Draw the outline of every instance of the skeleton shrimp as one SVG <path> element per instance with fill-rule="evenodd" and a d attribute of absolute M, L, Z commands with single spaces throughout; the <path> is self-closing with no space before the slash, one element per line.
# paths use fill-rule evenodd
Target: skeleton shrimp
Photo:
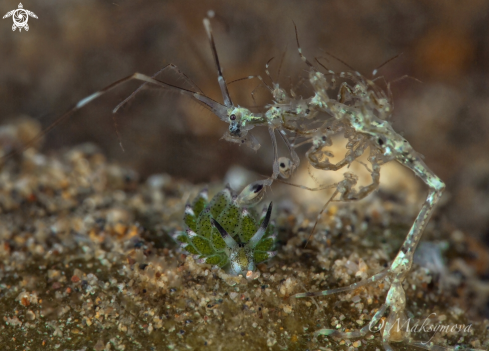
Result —
<path fill-rule="evenodd" d="M 365 280 L 345 287 L 315 292 L 296 294 L 295 298 L 325 296 L 355 289 L 387 279 L 390 285 L 385 302 L 375 314 L 370 323 L 359 331 L 342 332 L 334 329 L 324 329 L 317 331 L 315 335 L 328 335 L 346 338 L 355 338 L 364 336 L 379 322 L 389 308 L 389 313 L 385 323 L 382 335 L 384 349 L 388 351 L 393 350 L 390 341 L 406 341 L 410 345 L 429 350 L 454 350 L 458 347 L 442 347 L 429 343 L 413 340 L 408 332 L 398 340 L 391 333 L 395 323 L 405 320 L 406 296 L 402 284 L 412 268 L 414 253 L 424 230 L 446 186 L 428 167 L 420 156 L 404 138 L 393 129 L 388 120 L 393 111 L 391 102 L 390 85 L 387 86 L 387 94 L 372 81 L 367 79 L 357 72 L 342 72 L 338 75 L 329 69 L 326 75 L 317 70 L 303 54 L 300 46 L 296 27 L 296 36 L 299 55 L 309 68 L 309 81 L 314 91 L 314 96 L 308 99 L 294 99 L 276 84 L 271 87 L 265 84 L 273 95 L 274 103 L 268 106 L 265 116 L 269 124 L 269 129 L 277 128 L 291 151 L 292 160 L 285 157 L 277 158 L 277 150 L 273 132 L 271 132 L 275 155 L 275 163 L 278 159 L 280 175 L 284 178 L 289 178 L 298 164 L 293 150 L 295 145 L 291 141 L 287 142 L 287 131 L 306 139 L 306 143 L 312 144 L 305 155 L 311 166 L 321 170 L 338 170 L 352 163 L 369 148 L 368 162 L 372 165 L 371 171 L 372 184 L 355 189 L 358 177 L 348 172 L 344 174 L 344 180 L 330 186 L 310 190 L 318 190 L 330 187 L 336 188 L 323 209 L 338 195 L 337 201 L 356 201 L 364 198 L 378 188 L 380 179 L 380 166 L 394 160 L 413 171 L 429 188 L 427 197 L 396 257 L 389 267 Z M 331 136 L 341 131 L 348 140 L 346 147 L 348 151 L 343 159 L 335 164 L 328 161 L 333 155 L 323 147 L 332 145 Z M 305 126 L 301 121 L 313 118 L 321 112 L 330 117 L 324 121 L 320 127 Z M 328 97 L 328 90 L 335 89 L 336 78 L 345 78 L 354 82 L 353 86 L 346 81 L 340 85 L 337 99 Z"/>
<path fill-rule="evenodd" d="M 210 22 L 207 18 L 203 20 L 217 70 L 217 76 L 223 100 L 223 105 L 200 92 L 181 88 L 164 82 L 156 78 L 159 73 L 169 67 L 186 78 L 175 65 L 169 65 L 152 77 L 139 73 L 132 74 L 82 99 L 45 131 L 40 137 L 74 112 L 111 90 L 131 80 L 143 81 L 143 85 L 115 108 L 114 112 L 141 89 L 144 85 L 149 84 L 190 97 L 207 108 L 229 126 L 223 139 L 257 150 L 260 146 L 250 131 L 255 127 L 268 127 L 274 154 L 273 171 L 271 177 L 251 183 L 239 194 L 237 201 L 242 205 L 251 206 L 263 199 L 266 189 L 279 177 L 290 178 L 299 165 L 300 159 L 295 150 L 299 145 L 310 144 L 305 156 L 310 165 L 317 169 L 337 171 L 354 162 L 368 149 L 372 184 L 355 189 L 357 177 L 350 173 L 344 173 L 344 180 L 332 185 L 308 190 L 319 190 L 331 187 L 335 189 L 325 206 L 331 201 L 354 201 L 362 199 L 378 188 L 380 180 L 380 167 L 390 161 L 396 161 L 413 171 L 429 188 L 428 195 L 397 255 L 389 267 L 367 279 L 349 286 L 315 292 L 296 294 L 295 298 L 325 296 L 355 289 L 387 279 L 390 285 L 385 302 L 375 314 L 369 325 L 358 331 L 342 332 L 338 330 L 322 329 L 314 334 L 348 338 L 362 337 L 389 311 L 382 335 L 383 347 L 388 351 L 393 350 L 389 343 L 394 339 L 391 330 L 396 320 L 405 318 L 406 298 L 402 284 L 412 268 L 413 256 L 422 234 L 446 186 L 427 166 L 406 140 L 394 130 L 388 120 L 392 112 L 389 86 L 386 92 L 357 72 L 342 72 L 338 74 L 328 69 L 326 74 L 319 71 L 302 53 L 296 27 L 296 37 L 299 55 L 309 70 L 309 82 L 315 95 L 308 98 L 297 97 L 292 90 L 288 92 L 276 83 L 268 84 L 259 76 L 250 76 L 244 79 L 258 78 L 273 96 L 273 103 L 267 105 L 265 113 L 253 113 L 248 109 L 234 104 L 230 96 L 220 63 L 211 28 Z M 336 163 L 331 163 L 332 152 L 323 149 L 332 145 L 332 136 L 341 132 L 348 141 L 344 158 Z M 406 341 L 411 345 L 430 350 L 452 349 L 415 341 L 406 334 L 401 341 Z M 288 148 L 289 156 L 279 156 L 278 152 L 276 132 Z M 335 88 L 338 80 L 344 80 L 335 99 L 327 94 Z M 267 76 L 271 79 L 268 69 L 269 60 L 266 66 Z M 32 145 L 37 138 L 24 147 Z"/>
<path fill-rule="evenodd" d="M 391 284 L 385 302 L 375 314 L 369 324 L 360 330 L 344 332 L 334 329 L 321 329 L 314 334 L 347 338 L 356 338 L 364 336 L 378 323 L 389 308 L 388 316 L 383 326 L 382 338 L 384 349 L 388 351 L 394 350 L 390 345 L 391 341 L 406 341 L 409 345 L 429 350 L 455 350 L 459 347 L 441 347 L 429 342 L 415 341 L 407 332 L 400 340 L 390 333 L 396 322 L 405 321 L 406 296 L 402 284 L 412 268 L 414 253 L 429 220 L 446 186 L 426 165 L 419 154 L 415 152 L 409 142 L 396 132 L 387 120 L 393 112 L 390 100 L 390 87 L 387 85 L 388 95 L 372 81 L 367 79 L 357 72 L 342 72 L 337 77 L 350 79 L 355 85 L 343 82 L 340 86 L 337 98 L 333 99 L 328 96 L 327 90 L 334 87 L 337 74 L 328 69 L 329 78 L 314 67 L 302 53 L 296 29 L 296 36 L 299 55 L 309 68 L 309 80 L 316 94 L 307 102 L 308 109 L 312 111 L 321 111 L 333 117 L 332 127 L 339 122 L 335 127 L 320 129 L 321 133 L 312 137 L 312 146 L 306 154 L 309 162 L 313 167 L 324 170 L 337 170 L 352 163 L 367 147 L 371 150 L 368 159 L 372 166 L 371 172 L 372 183 L 357 190 L 353 189 L 357 181 L 357 177 L 349 173 L 344 173 L 345 179 L 336 185 L 336 189 L 326 205 L 339 193 L 338 201 L 352 201 L 362 199 L 378 187 L 380 178 L 380 165 L 394 160 L 413 171 L 429 188 L 427 197 L 396 257 L 389 267 L 365 280 L 343 287 L 321 291 L 296 294 L 295 298 L 325 296 L 356 289 L 363 286 L 386 280 Z M 348 140 L 347 151 L 344 159 L 335 164 L 330 163 L 328 158 L 333 155 L 321 148 L 331 145 L 329 134 L 343 129 L 344 135 Z"/>

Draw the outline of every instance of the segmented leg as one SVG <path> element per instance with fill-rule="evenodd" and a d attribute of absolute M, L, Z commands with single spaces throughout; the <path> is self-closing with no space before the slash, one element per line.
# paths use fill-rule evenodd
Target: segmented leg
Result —
<path fill-rule="evenodd" d="M 279 134 L 286 145 L 289 151 L 290 156 L 293 164 L 293 168 L 290 173 L 290 175 L 299 167 L 300 163 L 300 159 L 294 148 L 287 137 L 284 130 L 282 128 L 278 128 Z"/>
<path fill-rule="evenodd" d="M 316 71 L 316 70 L 310 61 L 303 55 L 301 46 L 300 45 L 298 34 L 298 29 L 294 22 L 295 33 L 296 35 L 296 39 L 298 50 L 298 52 L 303 62 L 307 64 L 312 70 Z"/>
<path fill-rule="evenodd" d="M 321 170 L 336 171 L 342 168 L 347 165 L 350 165 L 357 158 L 361 156 L 367 145 L 361 142 L 357 142 L 356 145 L 351 145 L 344 158 L 336 163 L 330 163 L 329 158 L 334 156 L 331 152 L 327 151 L 323 151 L 323 147 L 327 145 L 325 143 L 313 145 L 306 153 L 306 156 L 313 167 Z"/>
<path fill-rule="evenodd" d="M 278 159 L 278 150 L 276 138 L 275 133 L 275 129 L 271 126 L 268 127 L 268 128 L 272 143 L 273 150 L 274 152 L 273 171 L 272 178 L 273 180 L 277 179 L 277 178 L 280 173 L 280 169 Z"/>
<path fill-rule="evenodd" d="M 372 181 L 369 185 L 363 186 L 356 190 L 353 189 L 347 192 L 343 193 L 341 197 L 338 201 L 344 202 L 357 201 L 363 199 L 377 189 L 378 189 L 380 182 L 380 167 L 381 163 L 378 159 L 378 153 L 375 149 L 370 149 L 369 161 L 372 165 L 372 169 L 368 169 L 368 167 L 366 167 L 370 174 L 372 179 Z"/>
<path fill-rule="evenodd" d="M 256 90 L 263 85 L 270 91 L 272 91 L 271 87 L 270 87 L 266 84 L 261 76 L 257 75 L 252 75 L 250 76 L 237 79 L 236 79 L 228 83 L 228 85 L 241 81 L 255 79 L 259 79 L 261 83 L 251 91 L 251 96 L 255 105 L 256 105 L 255 95 L 254 97 L 254 95 Z"/>
<path fill-rule="evenodd" d="M 349 332 L 342 332 L 338 330 L 334 329 L 323 329 L 316 331 L 314 335 L 317 337 L 319 335 L 329 336 L 341 338 L 355 338 L 362 337 L 372 331 L 372 327 L 376 325 L 380 320 L 384 314 L 388 306 L 384 304 L 375 314 L 370 323 L 365 326 L 361 329 L 357 331 Z"/>
<path fill-rule="evenodd" d="M 335 293 L 357 289 L 358 287 L 373 283 L 382 280 L 387 276 L 392 283 L 387 294 L 385 306 L 389 307 L 390 311 L 383 334 L 383 342 L 385 350 L 392 350 L 389 344 L 391 337 L 391 328 L 395 320 L 404 313 L 406 301 L 405 294 L 402 284 L 410 270 L 412 266 L 414 253 L 422 234 L 433 211 L 440 198 L 444 188 L 443 182 L 430 170 L 427 167 L 421 159 L 409 155 L 399 160 L 414 171 L 429 187 L 429 193 L 404 242 L 399 252 L 389 268 L 361 282 L 355 283 L 349 286 L 310 293 L 303 293 L 295 295 L 296 298 L 311 296 L 330 295 Z M 350 334 L 354 337 L 358 334 Z"/>
<path fill-rule="evenodd" d="M 194 89 L 202 94 L 203 94 L 202 90 L 186 75 L 182 72 L 179 69 L 176 65 L 170 63 L 151 76 L 151 78 L 155 79 L 156 78 L 161 74 L 168 68 L 173 70 L 179 75 L 183 77 L 192 87 Z M 145 87 L 146 87 L 148 83 L 144 83 L 139 87 L 125 99 L 120 103 L 113 109 L 113 113 L 115 113 L 132 99 Z"/>
<path fill-rule="evenodd" d="M 273 57 L 271 58 L 266 62 L 265 67 L 265 72 L 269 79 L 273 82 L 273 78 L 272 78 L 270 73 L 269 70 L 269 66 L 270 62 L 275 58 Z"/>
<path fill-rule="evenodd" d="M 342 292 L 351 291 L 364 286 L 380 281 L 385 278 L 388 273 L 390 272 L 386 269 L 366 279 L 348 286 L 320 291 L 312 292 L 299 293 L 293 296 L 299 298 L 307 297 L 324 296 L 332 295 L 338 293 Z"/>
<path fill-rule="evenodd" d="M 323 206 L 321 210 L 318 214 L 316 218 L 316 220 L 307 240 L 304 246 L 304 249 L 307 245 L 307 244 L 313 236 L 315 232 L 316 227 L 321 217 L 329 204 L 338 193 L 338 189 L 336 189 L 331 196 Z"/>
<path fill-rule="evenodd" d="M 261 84 L 254 88 L 251 93 L 252 98 L 255 103 L 254 93 L 257 89 L 263 85 L 267 88 L 272 95 L 274 100 L 279 103 L 287 103 L 290 99 L 282 88 L 280 88 L 279 84 L 273 82 L 273 79 L 269 71 L 269 66 L 270 62 L 275 58 L 273 57 L 265 64 L 265 72 L 266 74 L 272 82 L 271 86 L 266 83 L 260 75 L 254 75 L 234 80 L 227 84 L 230 84 L 241 81 L 245 80 L 256 79 L 260 80 Z"/>
<path fill-rule="evenodd" d="M 21 150 L 15 150 L 5 156 L 4 159 L 7 159 L 17 153 L 21 153 L 36 143 L 44 136 L 78 110 L 108 92 L 120 86 L 129 81 L 135 80 L 153 84 L 158 87 L 172 92 L 177 93 L 191 97 L 197 100 L 218 115 L 222 115 L 222 109 L 220 104 L 202 94 L 174 86 L 152 78 L 146 75 L 139 73 L 135 73 L 117 81 L 94 93 L 78 101 L 73 107 L 68 110 L 52 124 L 44 130 L 23 146 Z"/>

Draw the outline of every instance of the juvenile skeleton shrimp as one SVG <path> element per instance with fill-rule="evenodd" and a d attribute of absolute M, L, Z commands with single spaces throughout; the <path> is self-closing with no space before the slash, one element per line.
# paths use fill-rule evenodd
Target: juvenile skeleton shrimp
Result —
<path fill-rule="evenodd" d="M 250 131 L 255 127 L 267 127 L 272 143 L 274 158 L 271 177 L 251 183 L 238 195 L 237 202 L 243 206 L 252 206 L 262 200 L 266 189 L 279 177 L 290 178 L 299 165 L 300 159 L 295 150 L 299 145 L 310 144 L 305 156 L 310 165 L 317 169 L 335 171 L 350 165 L 369 149 L 368 160 L 372 167 L 368 169 L 372 178 L 372 184 L 355 189 L 358 177 L 348 172 L 344 174 L 344 180 L 332 185 L 308 190 L 335 189 L 331 198 L 326 202 L 325 206 L 331 201 L 356 201 L 364 198 L 379 186 L 381 166 L 390 161 L 396 161 L 413 171 L 428 187 L 428 194 L 399 252 L 389 267 L 367 279 L 349 286 L 315 292 L 308 292 L 294 295 L 298 298 L 328 295 L 355 289 L 387 279 L 390 285 L 385 302 L 375 314 L 369 325 L 357 331 L 344 332 L 330 329 L 321 329 L 314 334 L 348 338 L 355 338 L 365 336 L 373 326 L 380 322 L 384 314 L 389 310 L 382 335 L 383 345 L 386 351 L 393 350 L 389 343 L 393 341 L 405 341 L 410 345 L 430 350 L 453 350 L 457 348 L 438 346 L 413 340 L 407 333 L 397 340 L 391 333 L 394 322 L 405 319 L 406 296 L 402 285 L 410 271 L 413 263 L 413 256 L 422 234 L 446 185 L 426 166 L 419 155 L 403 137 L 394 130 L 388 121 L 393 112 L 389 84 L 386 92 L 373 81 L 366 78 L 357 72 L 321 72 L 302 54 L 296 27 L 296 37 L 299 55 L 310 71 L 308 79 L 314 95 L 308 98 L 297 97 L 293 91 L 288 92 L 276 83 L 266 84 L 260 76 L 251 76 L 244 79 L 258 78 L 271 93 L 273 100 L 264 113 L 253 113 L 248 109 L 234 104 L 228 92 L 228 86 L 222 72 L 209 20 L 203 20 L 217 69 L 218 80 L 223 100 L 223 105 L 200 92 L 181 88 L 155 79 L 163 70 L 170 68 L 189 80 L 175 65 L 169 65 L 151 77 L 140 73 L 134 73 L 82 99 L 36 138 L 26 145 L 25 149 L 71 114 L 109 91 L 131 80 L 143 81 L 143 85 L 115 108 L 114 112 L 137 93 L 144 85 L 149 84 L 190 97 L 207 108 L 223 121 L 230 125 L 223 139 L 257 150 L 260 146 Z M 329 161 L 333 154 L 324 148 L 332 145 L 332 136 L 341 132 L 348 141 L 344 158 L 335 164 Z M 278 156 L 276 132 L 288 148 L 289 156 Z M 338 87 L 337 97 L 331 97 L 328 93 Z M 271 80 L 267 63 L 266 70 L 267 75 Z M 320 66 L 325 67 L 317 60 Z"/>

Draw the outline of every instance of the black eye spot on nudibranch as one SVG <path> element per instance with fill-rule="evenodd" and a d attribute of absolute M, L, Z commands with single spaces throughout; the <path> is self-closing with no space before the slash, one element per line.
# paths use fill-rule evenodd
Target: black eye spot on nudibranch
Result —
<path fill-rule="evenodd" d="M 229 118 L 231 118 L 229 119 L 233 121 L 236 120 L 236 115 L 235 114 L 231 114 Z"/>
<path fill-rule="evenodd" d="M 262 184 L 259 184 L 255 185 L 255 186 L 253 190 L 254 193 L 258 193 L 259 192 L 263 189 L 263 185 Z"/>

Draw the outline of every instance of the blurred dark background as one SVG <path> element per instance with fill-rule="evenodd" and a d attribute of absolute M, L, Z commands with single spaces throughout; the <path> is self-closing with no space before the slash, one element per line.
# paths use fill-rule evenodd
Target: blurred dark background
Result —
<path fill-rule="evenodd" d="M 393 121 L 395 129 L 403 133 L 417 151 L 425 155 L 427 164 L 446 182 L 450 197 L 446 207 L 447 216 L 468 233 L 489 244 L 489 22 L 487 1 L 286 1 L 157 1 L 93 0 L 75 1 L 29 0 L 22 5 L 40 18 L 29 18 L 30 31 L 12 32 L 12 18 L 0 20 L 0 118 L 4 123 L 26 115 L 38 120 L 45 127 L 49 126 L 62 112 L 85 96 L 135 71 L 152 75 L 168 63 L 174 63 L 209 96 L 221 102 L 214 65 L 202 22 L 209 9 L 217 14 L 212 23 L 218 51 L 227 81 L 254 74 L 264 75 L 264 65 L 272 56 L 271 73 L 282 86 L 300 89 L 300 78 L 306 76 L 305 67 L 297 57 L 293 21 L 297 26 L 303 50 L 311 58 L 325 56 L 325 50 L 334 54 L 365 75 L 393 56 L 403 54 L 380 70 L 389 82 L 407 74 L 421 81 L 405 79 L 393 84 L 395 111 Z M 120 148 L 111 113 L 112 108 L 139 85 L 133 81 L 89 105 L 47 135 L 44 144 L 46 151 L 93 140 L 109 157 L 138 170 L 143 177 L 156 172 L 164 172 L 193 181 L 205 182 L 222 178 L 228 168 L 237 164 L 264 174 L 269 174 L 272 156 L 266 134 L 258 134 L 263 146 L 257 153 L 219 140 L 227 126 L 195 102 L 157 90 L 144 91 L 116 117 L 125 151 Z M 230 88 L 234 103 L 252 107 L 251 91 L 258 85 L 257 80 L 232 84 Z M 187 88 L 191 87 L 173 72 L 165 72 L 160 79 Z M 256 105 L 264 105 L 271 99 L 264 88 L 255 90 Z M 0 3 L 2 14 L 17 8 L 19 0 L 7 0 Z M 335 70 L 348 69 L 330 57 L 327 66 Z M 281 75 L 277 75 L 278 65 L 285 52 Z"/>

